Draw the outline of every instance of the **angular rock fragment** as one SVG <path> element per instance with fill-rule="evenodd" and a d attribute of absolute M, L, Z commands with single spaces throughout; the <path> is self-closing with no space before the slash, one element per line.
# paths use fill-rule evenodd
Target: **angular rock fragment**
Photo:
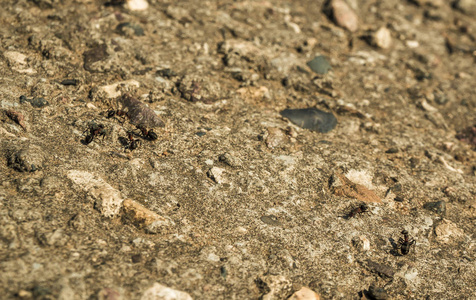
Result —
<path fill-rule="evenodd" d="M 334 129 L 337 124 L 337 120 L 333 114 L 325 112 L 315 108 L 307 108 L 305 109 L 286 109 L 280 112 L 282 116 L 288 119 L 293 123 L 303 128 L 324 133 L 326 133 Z"/>
<path fill-rule="evenodd" d="M 67 173 L 67 177 L 90 195 L 95 201 L 95 208 L 100 211 L 103 216 L 111 218 L 117 215 L 120 211 L 123 199 L 120 192 L 102 179 L 94 174 L 84 171 L 72 170 Z"/>
<path fill-rule="evenodd" d="M 136 80 L 130 79 L 131 80 L 122 81 L 114 83 L 93 88 L 90 93 L 93 99 L 99 98 L 102 99 L 111 99 L 119 97 L 122 95 L 121 88 L 123 88 L 127 90 L 136 89 L 140 87 L 140 83 Z"/>
<path fill-rule="evenodd" d="M 139 203 L 130 199 L 126 199 L 123 203 L 123 209 L 125 218 L 129 220 L 136 226 L 141 229 L 144 229 L 146 232 L 155 234 L 162 232 L 172 225 L 174 224 L 170 219 L 159 215 L 152 211 L 148 209 Z"/>
<path fill-rule="evenodd" d="M 166 125 L 157 114 L 150 108 L 148 106 L 137 99 L 125 93 L 119 100 L 127 114 L 129 118 L 131 123 L 137 126 L 148 128 L 162 127 Z"/>
<path fill-rule="evenodd" d="M 360 184 L 357 184 L 349 180 L 348 178 L 341 174 L 335 173 L 329 180 L 331 192 L 337 196 L 347 197 L 350 198 L 354 198 L 361 201 L 369 203 L 382 203 L 382 201 L 375 193 L 364 186 Z"/>
<path fill-rule="evenodd" d="M 239 158 L 229 153 L 225 153 L 219 156 L 219 161 L 220 161 L 232 167 L 236 167 L 235 168 L 243 166 L 242 165 L 242 160 Z"/>
<path fill-rule="evenodd" d="M 311 70 L 318 74 L 319 74 L 323 75 L 328 73 L 328 72 L 331 68 L 331 66 L 326 57 L 321 55 L 322 56 L 317 56 L 313 59 L 311 61 L 307 62 L 307 64 Z"/>
<path fill-rule="evenodd" d="M 228 181 L 225 176 L 225 169 L 217 167 L 213 167 L 207 172 L 207 176 L 214 181 L 219 184 L 227 183 Z"/>
<path fill-rule="evenodd" d="M 29 74 L 31 75 L 36 73 L 36 70 L 32 69 L 33 68 L 28 68 L 28 64 L 27 61 L 28 57 L 25 55 L 19 52 L 13 51 L 5 51 L 3 54 L 12 70 L 16 71 L 20 73 Z"/>
<path fill-rule="evenodd" d="M 12 110 L 6 110 L 5 112 L 8 117 L 13 121 L 19 125 L 26 131 L 27 131 L 27 127 L 25 121 L 24 115 L 19 112 Z"/>
<path fill-rule="evenodd" d="M 100 44 L 102 45 L 98 45 L 91 49 L 87 51 L 85 51 L 83 55 L 84 59 L 84 69 L 90 72 L 98 72 L 105 71 L 95 65 L 95 63 L 103 61 L 107 59 L 109 55 L 107 52 L 107 45 L 105 44 Z"/>
<path fill-rule="evenodd" d="M 155 283 L 153 286 L 146 290 L 140 299 L 143 300 L 192 300 L 192 297 L 188 293 L 170 288 L 165 286 L 158 283 Z"/>
<path fill-rule="evenodd" d="M 329 7 L 332 14 L 332 18 L 338 26 L 342 27 L 352 32 L 357 31 L 358 27 L 358 18 L 356 14 L 344 0 L 331 0 L 329 3 Z"/>

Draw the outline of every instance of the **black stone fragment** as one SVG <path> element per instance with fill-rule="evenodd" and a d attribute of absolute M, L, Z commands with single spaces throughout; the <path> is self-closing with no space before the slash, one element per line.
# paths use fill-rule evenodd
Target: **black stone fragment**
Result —
<path fill-rule="evenodd" d="M 220 269 L 221 277 L 222 275 L 223 279 L 226 279 L 227 275 L 227 271 L 225 267 L 226 266 L 221 266 Z"/>
<path fill-rule="evenodd" d="M 207 134 L 205 133 L 207 132 L 200 131 L 195 133 L 197 136 L 201 137 Z"/>
<path fill-rule="evenodd" d="M 324 133 L 326 133 L 334 129 L 337 124 L 337 120 L 333 114 L 325 112 L 315 108 L 307 108 L 305 109 L 287 109 L 280 112 L 282 116 L 289 119 L 293 123 L 303 128 Z"/>
<path fill-rule="evenodd" d="M 22 95 L 21 97 L 20 95 L 20 103 L 24 103 L 26 102 L 30 103 L 33 107 L 40 108 L 49 105 L 49 102 L 45 99 L 41 97 L 39 98 L 28 99 L 26 96 Z"/>
<path fill-rule="evenodd" d="M 66 79 L 62 81 L 59 83 L 66 86 L 72 85 L 75 86 L 79 84 L 79 80 L 75 79 Z"/>
<path fill-rule="evenodd" d="M 444 215 L 446 212 L 446 202 L 442 200 L 441 201 L 433 202 L 428 203 L 424 204 L 424 208 L 434 212 L 440 214 Z"/>
<path fill-rule="evenodd" d="M 318 74 L 324 75 L 325 74 L 331 69 L 331 66 L 327 60 L 325 56 L 316 56 L 314 59 L 306 63 L 311 68 L 311 70 Z"/>
<path fill-rule="evenodd" d="M 399 152 L 399 150 L 400 149 L 396 148 L 393 147 L 389 149 L 385 152 L 388 154 L 394 154 Z"/>

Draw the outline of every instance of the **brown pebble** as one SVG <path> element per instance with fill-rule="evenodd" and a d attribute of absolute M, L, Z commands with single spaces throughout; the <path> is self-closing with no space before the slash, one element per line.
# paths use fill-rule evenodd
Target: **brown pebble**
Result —
<path fill-rule="evenodd" d="M 332 0 L 329 5 L 332 11 L 332 16 L 334 20 L 337 25 L 346 29 L 352 32 L 357 31 L 358 27 L 358 18 L 356 14 L 349 6 L 344 0 Z"/>
<path fill-rule="evenodd" d="M 18 124 L 26 131 L 26 126 L 24 122 L 24 117 L 21 113 L 11 110 L 7 110 L 6 113 L 9 118 Z"/>

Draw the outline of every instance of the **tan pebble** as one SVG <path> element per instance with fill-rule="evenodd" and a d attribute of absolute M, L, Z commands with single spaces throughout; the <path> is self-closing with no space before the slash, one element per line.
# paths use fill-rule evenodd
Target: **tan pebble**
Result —
<path fill-rule="evenodd" d="M 316 293 L 310 289 L 306 287 L 302 287 L 302 288 L 293 294 L 288 300 L 319 300 L 320 298 L 320 296 Z"/>
<path fill-rule="evenodd" d="M 125 217 L 131 221 L 134 225 L 140 228 L 145 230 L 150 233 L 158 233 L 165 230 L 169 226 L 173 225 L 173 222 L 168 218 L 159 215 L 145 207 L 139 203 L 130 199 L 126 199 L 123 203 L 123 209 Z"/>
<path fill-rule="evenodd" d="M 388 49 L 391 45 L 392 43 L 392 39 L 390 30 L 385 27 L 382 27 L 376 31 L 373 36 L 373 43 L 378 47 L 384 49 Z"/>
<path fill-rule="evenodd" d="M 334 19 L 337 25 L 346 29 L 352 32 L 357 31 L 358 27 L 358 18 L 356 14 L 349 6 L 344 0 L 332 0 L 330 3 L 330 7 L 332 11 Z"/>

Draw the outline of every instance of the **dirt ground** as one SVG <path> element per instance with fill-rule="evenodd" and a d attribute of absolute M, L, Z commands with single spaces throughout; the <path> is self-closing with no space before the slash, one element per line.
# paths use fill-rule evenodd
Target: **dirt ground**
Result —
<path fill-rule="evenodd" d="M 305 0 L 233 1 L 149 0 L 147 8 L 139 6 L 145 1 L 97 0 L 18 0 L 2 2 L 0 13 L 0 294 L 3 299 L 188 299 L 286 299 L 305 286 L 315 292 L 322 299 L 476 299 L 476 20 L 476 2 L 469 0 L 444 1 L 352 0 L 343 5 L 339 1 Z M 284 109 L 316 108 L 336 116 L 338 126 L 326 133 L 301 128 L 279 114 Z M 320 55 L 331 66 L 319 75 L 307 63 Z M 129 96 L 141 100 L 132 110 L 125 101 Z"/>

